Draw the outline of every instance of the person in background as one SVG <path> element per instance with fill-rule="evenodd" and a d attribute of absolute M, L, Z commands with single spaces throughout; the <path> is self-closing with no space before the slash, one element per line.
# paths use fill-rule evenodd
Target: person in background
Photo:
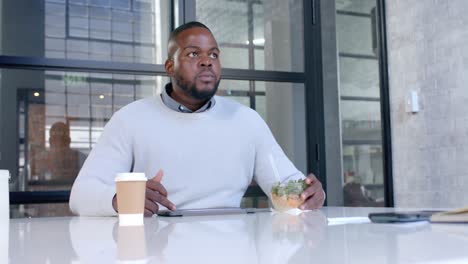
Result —
<path fill-rule="evenodd" d="M 71 142 L 69 125 L 62 122 L 56 122 L 51 127 L 49 131 L 49 143 L 50 147 L 37 154 L 34 160 L 35 166 L 35 171 L 39 179 L 49 181 L 53 181 L 58 184 L 71 184 L 77 176 L 84 161 L 84 154 L 70 147 Z"/>
<path fill-rule="evenodd" d="M 49 149 L 44 148 L 33 156 L 31 167 L 32 181 L 35 181 L 35 184 L 29 186 L 29 191 L 59 190 L 69 189 L 77 176 L 85 159 L 85 155 L 79 151 L 71 148 L 70 128 L 69 125 L 63 122 L 55 122 L 51 127 L 49 131 Z M 61 204 L 34 204 L 26 206 L 27 216 L 52 216 L 57 215 L 68 216 L 72 214 L 67 203 Z"/>

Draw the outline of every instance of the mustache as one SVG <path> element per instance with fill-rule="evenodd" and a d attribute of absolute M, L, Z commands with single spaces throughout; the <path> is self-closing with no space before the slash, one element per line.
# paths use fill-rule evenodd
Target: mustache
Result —
<path fill-rule="evenodd" d="M 210 76 L 216 77 L 215 73 L 212 70 L 206 69 L 204 70 L 203 70 L 199 72 L 198 72 L 196 76 L 198 77 L 199 76 L 209 75 Z"/>

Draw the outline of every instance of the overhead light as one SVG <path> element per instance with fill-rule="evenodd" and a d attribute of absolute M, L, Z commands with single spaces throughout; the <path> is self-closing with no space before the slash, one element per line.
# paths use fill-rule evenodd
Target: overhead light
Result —
<path fill-rule="evenodd" d="M 259 39 L 254 39 L 253 42 L 254 45 L 264 45 L 265 41 L 265 39 L 263 38 L 257 38 Z M 251 43 L 247 40 L 245 43 L 248 45 Z"/>
<path fill-rule="evenodd" d="M 40 95 L 40 93 L 39 92 L 35 92 L 32 94 L 36 97 L 39 97 Z"/>
<path fill-rule="evenodd" d="M 254 39 L 253 42 L 254 45 L 263 45 L 265 43 L 265 39 L 264 38 L 260 38 L 258 39 Z"/>
<path fill-rule="evenodd" d="M 104 95 L 100 94 L 102 95 L 99 95 L 99 99 L 104 99 Z"/>

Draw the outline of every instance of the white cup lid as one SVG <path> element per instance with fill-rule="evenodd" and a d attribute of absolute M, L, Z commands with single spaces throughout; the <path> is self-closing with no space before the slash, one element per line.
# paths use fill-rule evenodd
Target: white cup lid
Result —
<path fill-rule="evenodd" d="M 147 181 L 147 179 L 145 175 L 145 173 L 129 172 L 125 172 L 127 173 L 117 173 L 115 180 L 116 182 L 121 181 Z"/>

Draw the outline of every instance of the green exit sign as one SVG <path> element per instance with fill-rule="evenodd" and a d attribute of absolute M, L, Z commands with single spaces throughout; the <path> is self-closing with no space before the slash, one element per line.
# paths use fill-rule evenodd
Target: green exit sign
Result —
<path fill-rule="evenodd" d="M 65 75 L 64 77 L 63 75 L 63 80 L 64 84 L 69 86 L 76 85 L 80 85 L 87 82 L 87 78 L 85 76 L 73 75 Z"/>

